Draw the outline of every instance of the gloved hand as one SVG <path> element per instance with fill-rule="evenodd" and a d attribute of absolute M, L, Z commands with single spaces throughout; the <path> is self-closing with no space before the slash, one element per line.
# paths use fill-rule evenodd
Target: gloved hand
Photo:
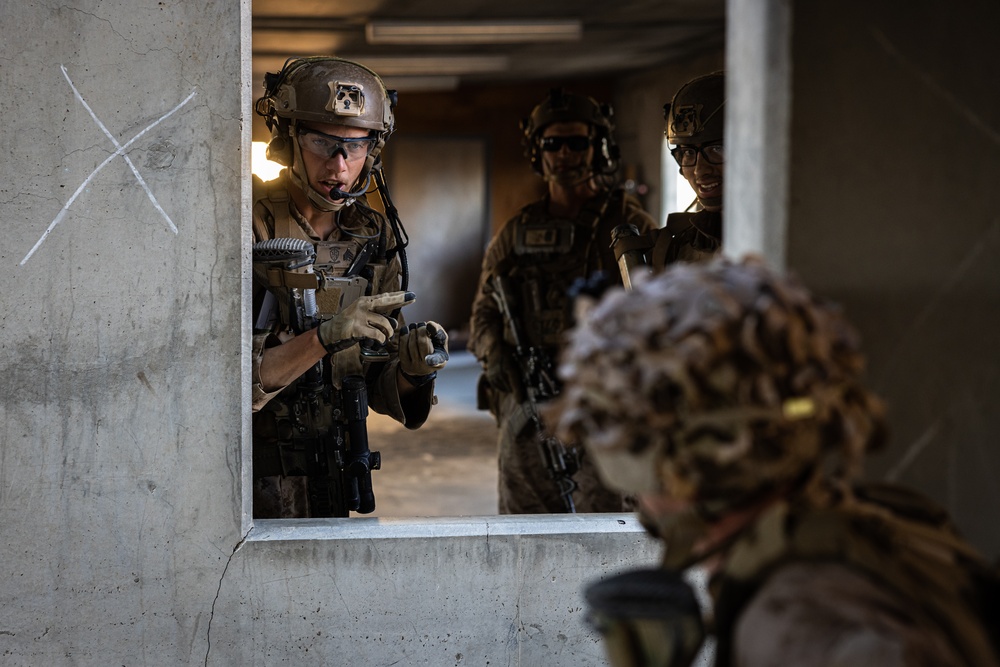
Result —
<path fill-rule="evenodd" d="M 424 323 L 412 323 L 399 331 L 399 352 L 400 368 L 404 375 L 412 384 L 415 380 L 421 384 L 421 380 L 444 367 L 449 358 L 448 349 L 448 335 L 442 326 L 432 321 Z"/>
<path fill-rule="evenodd" d="M 321 323 L 317 331 L 320 343 L 332 354 L 348 348 L 361 340 L 370 339 L 382 346 L 392 335 L 397 323 L 384 314 L 413 302 L 416 298 L 414 293 L 398 291 L 369 296 L 362 296 L 332 318 Z"/>

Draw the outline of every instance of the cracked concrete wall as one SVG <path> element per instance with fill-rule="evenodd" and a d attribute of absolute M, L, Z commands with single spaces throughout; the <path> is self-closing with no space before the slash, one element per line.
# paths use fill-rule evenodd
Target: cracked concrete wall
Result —
<path fill-rule="evenodd" d="M 3 399 L 0 403 L 0 661 L 5 665 L 172 665 L 379 664 L 458 664 L 561 665 L 600 664 L 601 647 L 583 621 L 581 586 L 594 578 L 657 558 L 657 548 L 629 516 L 555 517 L 524 523 L 508 518 L 438 522 L 354 520 L 254 527 L 248 517 L 247 300 L 246 175 L 249 99 L 249 3 L 236 0 L 195 3 L 172 0 L 79 0 L 71 4 L 36 1 L 0 3 L 3 142 L 5 161 L 0 201 L 7 236 L 0 250 Z"/>
<path fill-rule="evenodd" d="M 727 188 L 727 244 L 730 252 L 754 239 L 772 260 L 795 271 L 817 292 L 839 301 L 860 329 L 868 355 L 871 384 L 889 403 L 890 448 L 872 458 L 868 473 L 872 478 L 896 480 L 925 491 L 949 510 L 964 534 L 992 559 L 1000 555 L 1000 531 L 997 527 L 1000 415 L 994 407 L 1000 398 L 1000 354 L 995 341 L 1000 322 L 1000 188 L 1000 62 L 994 28 L 1000 24 L 1000 4 L 969 0 L 908 3 L 848 1 L 730 0 L 730 92 Z"/>

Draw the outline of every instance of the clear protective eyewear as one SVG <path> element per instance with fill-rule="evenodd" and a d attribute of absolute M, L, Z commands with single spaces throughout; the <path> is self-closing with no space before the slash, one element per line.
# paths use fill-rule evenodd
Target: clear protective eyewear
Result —
<path fill-rule="evenodd" d="M 680 167 L 691 167 L 696 165 L 699 153 L 709 164 L 716 165 L 724 164 L 725 160 L 724 144 L 720 142 L 711 144 L 698 146 L 696 145 L 680 145 L 671 149 L 670 152 Z"/>
<path fill-rule="evenodd" d="M 307 127 L 300 127 L 298 134 L 298 141 L 301 148 L 321 157 L 329 159 L 340 153 L 346 161 L 351 162 L 366 158 L 374 146 L 374 139 L 370 137 L 347 138 L 327 134 L 315 129 Z"/>
<path fill-rule="evenodd" d="M 565 144 L 571 152 L 583 152 L 591 145 L 591 141 L 590 137 L 582 135 L 571 135 L 569 136 L 553 136 L 543 137 L 539 140 L 541 151 L 552 152 L 559 152 Z"/>

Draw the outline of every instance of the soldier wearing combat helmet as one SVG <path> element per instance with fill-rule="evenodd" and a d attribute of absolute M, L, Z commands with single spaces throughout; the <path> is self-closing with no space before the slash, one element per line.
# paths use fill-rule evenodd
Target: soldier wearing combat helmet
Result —
<path fill-rule="evenodd" d="M 614 251 L 625 280 L 630 271 L 642 265 L 656 272 L 677 261 L 690 262 L 710 259 L 720 252 L 722 237 L 723 176 L 725 161 L 723 136 L 725 111 L 725 74 L 721 71 L 698 77 L 684 84 L 664 108 L 664 134 L 671 147 L 670 151 L 682 174 L 696 194 L 696 199 L 688 210 L 669 214 L 663 227 L 642 235 L 638 231 L 625 228 L 616 230 Z"/>
<path fill-rule="evenodd" d="M 380 465 L 379 453 L 368 451 L 365 418 L 369 407 L 417 429 L 429 415 L 436 373 L 447 361 L 447 334 L 433 321 L 400 328 L 400 309 L 416 297 L 407 290 L 404 236 L 381 174 L 380 152 L 394 128 L 395 91 L 387 91 L 378 75 L 359 64 L 331 57 L 289 59 L 280 72 L 265 76 L 265 93 L 254 105 L 271 132 L 267 156 L 286 167 L 273 182 L 254 178 L 253 231 L 254 248 L 253 425 L 254 516 L 259 517 L 347 516 L 351 510 L 367 514 L 375 508 L 370 473 Z M 368 206 L 366 197 L 373 180 L 387 205 L 388 217 Z"/>
<path fill-rule="evenodd" d="M 501 428 L 499 439 L 499 513 L 540 513 L 574 511 L 621 511 L 621 496 L 604 488 L 589 461 L 579 462 L 548 435 L 537 411 L 538 404 L 558 394 L 553 369 L 569 319 L 568 289 L 576 281 L 601 270 L 617 276 L 614 257 L 609 250 L 612 228 L 627 223 L 646 231 L 655 225 L 635 198 L 613 185 L 618 162 L 611 108 L 587 97 L 555 88 L 522 122 L 525 150 L 533 169 L 547 181 L 547 195 L 541 200 L 527 205 L 501 228 L 488 247 L 482 267 L 479 292 L 474 299 L 469 346 L 484 367 L 480 385 L 480 406 L 491 410 Z"/>
<path fill-rule="evenodd" d="M 568 441 L 582 441 L 611 487 L 637 494 L 641 521 L 666 544 L 663 570 L 633 572 L 597 584 L 588 591 L 597 625 L 605 632 L 615 667 L 689 664 L 706 625 L 714 631 L 717 665 L 998 665 L 989 634 L 998 627 L 977 598 L 995 579 L 977 553 L 957 535 L 943 511 L 919 495 L 900 486 L 858 482 L 863 455 L 883 443 L 883 406 L 862 383 L 863 362 L 856 334 L 835 306 L 817 299 L 796 280 L 779 276 L 753 258 L 737 263 L 718 258 L 709 263 L 675 265 L 659 276 L 638 280 L 632 292 L 609 291 L 573 333 L 560 367 L 564 388 L 557 432 Z M 714 619 L 702 624 L 696 603 L 672 574 L 697 564 L 710 571 Z"/>

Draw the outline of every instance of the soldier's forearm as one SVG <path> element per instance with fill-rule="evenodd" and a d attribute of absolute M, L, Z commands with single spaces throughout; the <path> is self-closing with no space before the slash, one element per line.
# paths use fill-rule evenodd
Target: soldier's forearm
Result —
<path fill-rule="evenodd" d="M 280 345 L 265 349 L 261 358 L 260 371 L 261 384 L 265 391 L 274 391 L 288 385 L 312 367 L 325 356 L 326 350 L 319 341 L 315 329 L 304 332 Z"/>

